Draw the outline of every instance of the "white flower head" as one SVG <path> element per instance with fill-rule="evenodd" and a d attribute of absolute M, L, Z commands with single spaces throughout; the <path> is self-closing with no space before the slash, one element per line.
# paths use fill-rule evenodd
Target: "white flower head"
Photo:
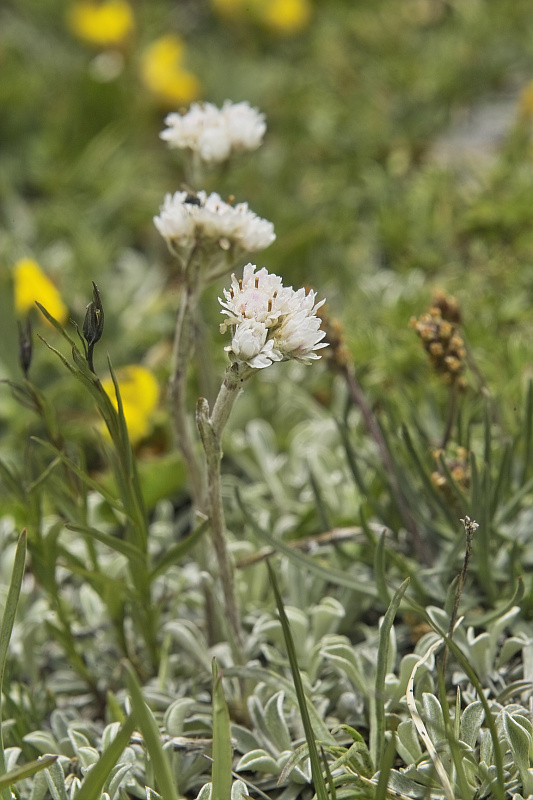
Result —
<path fill-rule="evenodd" d="M 195 243 L 203 240 L 203 244 L 212 244 L 227 251 L 232 247 L 245 252 L 257 252 L 269 246 L 275 239 L 273 223 L 259 217 L 249 209 L 247 203 L 241 203 L 234 206 L 223 201 L 217 193 L 213 193 L 208 196 L 202 190 L 193 196 L 184 191 L 173 195 L 167 194 L 158 216 L 154 217 L 154 224 L 173 252 L 191 250 Z"/>
<path fill-rule="evenodd" d="M 231 326 L 232 332 L 232 343 L 225 348 L 232 361 L 246 364 L 253 368 L 263 368 L 276 361 L 295 359 L 304 362 L 319 358 L 316 351 L 328 345 L 322 341 L 326 333 L 320 329 L 320 320 L 316 313 L 326 300 L 315 303 L 316 293 L 311 290 L 307 295 L 304 289 L 294 290 L 290 287 L 284 287 L 280 277 L 270 273 L 264 268 L 256 272 L 255 264 L 247 264 L 243 271 L 243 278 L 239 281 L 233 274 L 230 290 L 224 290 L 224 299 L 219 299 L 227 319 L 220 325 L 222 334 Z"/>
<path fill-rule="evenodd" d="M 159 135 L 172 148 L 188 149 L 198 154 L 201 160 L 207 163 L 222 163 L 236 152 L 256 150 L 261 144 L 266 130 L 265 116 L 256 109 L 251 107 L 248 102 L 233 103 L 226 99 L 221 109 L 210 103 L 193 103 L 188 112 L 183 114 L 174 112 L 165 117 L 166 129 Z"/>

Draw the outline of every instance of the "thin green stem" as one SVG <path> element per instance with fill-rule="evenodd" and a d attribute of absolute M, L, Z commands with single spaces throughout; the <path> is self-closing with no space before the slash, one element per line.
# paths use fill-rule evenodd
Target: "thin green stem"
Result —
<path fill-rule="evenodd" d="M 466 537 L 465 554 L 463 564 L 458 580 L 450 622 L 447 635 L 450 640 L 453 636 L 458 617 L 458 612 L 460 600 L 468 568 L 472 550 L 472 538 L 479 525 L 467 516 L 462 521 L 465 531 Z M 441 664 L 442 674 L 444 675 L 446 669 L 449 651 L 447 643 L 442 656 Z"/>
<path fill-rule="evenodd" d="M 448 413 L 445 429 L 442 436 L 440 444 L 440 447 L 443 451 L 446 447 L 450 438 L 457 415 L 457 396 L 458 390 L 455 384 L 450 387 Z"/>
<path fill-rule="evenodd" d="M 177 318 L 174 339 L 171 373 L 169 381 L 169 395 L 171 407 L 172 421 L 176 444 L 181 454 L 187 470 L 192 500 L 195 511 L 201 510 L 205 502 L 205 478 L 200 464 L 191 429 L 191 423 L 187 410 L 187 374 L 194 347 L 194 319 L 197 303 L 197 295 L 195 291 L 184 288 L 181 298 Z"/>
<path fill-rule="evenodd" d="M 196 418 L 205 454 L 207 473 L 207 503 L 212 539 L 218 563 L 225 608 L 234 639 L 237 657 L 242 661 L 243 649 L 240 614 L 235 588 L 235 578 L 234 567 L 228 549 L 227 536 L 221 489 L 221 474 L 220 467 L 222 455 L 221 436 L 244 379 L 234 367 L 230 366 L 226 371 L 225 378 L 218 395 L 211 416 L 206 398 L 198 400 Z"/>

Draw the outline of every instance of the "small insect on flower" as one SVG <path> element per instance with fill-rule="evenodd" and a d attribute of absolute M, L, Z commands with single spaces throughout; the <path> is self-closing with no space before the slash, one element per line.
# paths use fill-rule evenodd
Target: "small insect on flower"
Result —
<path fill-rule="evenodd" d="M 167 194 L 158 216 L 154 217 L 154 224 L 167 243 L 171 252 L 186 263 L 194 246 L 202 246 L 205 254 L 207 250 L 216 257 L 220 256 L 220 250 L 233 251 L 236 257 L 243 253 L 251 253 L 266 249 L 275 239 L 273 223 L 258 216 L 244 203 L 233 204 L 223 201 L 217 193 L 181 191 L 174 194 Z M 230 266 L 225 268 L 226 273 L 231 267 L 231 261 Z"/>

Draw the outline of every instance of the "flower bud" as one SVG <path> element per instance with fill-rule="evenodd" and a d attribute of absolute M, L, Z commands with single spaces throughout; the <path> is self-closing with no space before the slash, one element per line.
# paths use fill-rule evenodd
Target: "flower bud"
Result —
<path fill-rule="evenodd" d="M 31 324 L 29 318 L 27 318 L 25 329 L 20 322 L 18 323 L 19 331 L 19 363 L 24 374 L 25 378 L 27 378 L 32 358 L 32 337 Z"/>
<path fill-rule="evenodd" d="M 104 326 L 104 312 L 98 288 L 93 281 L 93 300 L 86 307 L 86 314 L 83 326 L 83 335 L 88 345 L 91 347 L 99 341 L 102 335 Z"/>

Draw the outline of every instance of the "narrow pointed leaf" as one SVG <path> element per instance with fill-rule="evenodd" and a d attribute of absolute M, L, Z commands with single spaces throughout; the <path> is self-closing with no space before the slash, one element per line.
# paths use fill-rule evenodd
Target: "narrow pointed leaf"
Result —
<path fill-rule="evenodd" d="M 213 759 L 212 772 L 212 800 L 227 800 L 231 792 L 232 780 L 232 749 L 229 713 L 223 689 L 221 675 L 214 659 L 212 668 L 213 674 L 213 746 L 212 755 Z"/>
<path fill-rule="evenodd" d="M 314 787 L 317 800 L 328 800 L 328 792 L 322 772 L 315 736 L 308 711 L 307 702 L 299 669 L 297 655 L 289 623 L 278 587 L 274 572 L 268 560 L 267 561 L 269 576 L 275 597 L 288 655 L 291 670 L 309 751 Z"/>
<path fill-rule="evenodd" d="M 159 729 L 154 717 L 145 700 L 133 667 L 129 662 L 125 662 L 126 678 L 132 706 L 133 716 L 137 725 L 141 731 L 151 760 L 159 791 L 164 800 L 178 800 L 179 794 L 172 772 L 169 759 L 163 748 Z"/>

